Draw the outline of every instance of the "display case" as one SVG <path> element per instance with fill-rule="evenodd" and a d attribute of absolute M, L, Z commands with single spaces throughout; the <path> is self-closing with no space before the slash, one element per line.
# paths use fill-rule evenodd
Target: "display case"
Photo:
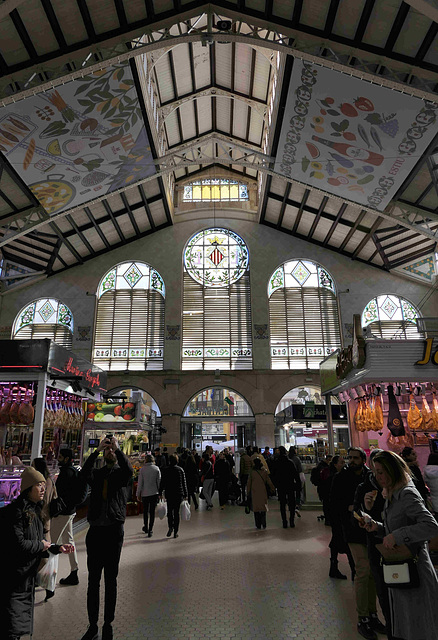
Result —
<path fill-rule="evenodd" d="M 19 496 L 21 488 L 21 475 L 25 468 L 25 466 L 19 465 L 7 465 L 3 466 L 0 466 L 0 507 L 3 507 Z"/>

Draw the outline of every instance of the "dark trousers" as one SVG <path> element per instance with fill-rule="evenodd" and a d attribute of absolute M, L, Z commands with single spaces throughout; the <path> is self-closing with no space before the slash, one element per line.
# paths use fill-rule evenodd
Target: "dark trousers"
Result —
<path fill-rule="evenodd" d="M 178 532 L 180 520 L 180 512 L 181 498 L 167 499 L 167 513 L 168 523 L 169 529 L 173 529 L 174 533 Z"/>
<path fill-rule="evenodd" d="M 145 531 L 150 531 L 152 532 L 155 519 L 155 510 L 158 502 L 159 496 L 157 495 L 152 495 L 150 496 L 142 497 L 143 507 L 143 511 L 144 527 Z"/>
<path fill-rule="evenodd" d="M 218 482 L 217 487 L 218 485 L 219 501 L 220 506 L 226 505 L 228 501 L 228 482 L 224 483 L 225 482 Z"/>
<path fill-rule="evenodd" d="M 295 489 L 284 489 L 278 488 L 278 497 L 280 504 L 280 511 L 283 523 L 283 524 L 287 524 L 286 504 L 288 506 L 290 514 L 290 524 L 294 524 L 296 501 Z"/>
<path fill-rule="evenodd" d="M 198 504 L 196 496 L 195 490 L 190 491 L 190 489 L 187 490 L 189 491 L 188 498 L 189 505 L 190 503 L 191 498 L 194 504 L 196 510 L 197 509 L 199 505 Z"/>
<path fill-rule="evenodd" d="M 266 526 L 266 512 L 254 512 L 254 514 L 255 524 L 257 528 L 261 528 L 261 526 L 267 527 Z"/>
<path fill-rule="evenodd" d="M 389 592 L 388 587 L 385 585 L 383 577 L 383 570 L 381 564 L 381 555 L 374 545 L 368 539 L 368 556 L 371 570 L 375 583 L 376 591 L 385 621 L 387 629 L 387 634 L 388 640 L 398 640 L 392 634 L 391 617 L 390 613 Z"/>
<path fill-rule="evenodd" d="M 246 474 L 241 474 L 240 477 L 241 488 L 242 494 L 241 500 L 245 503 L 246 501 L 246 488 L 248 480 L 248 475 Z"/>
<path fill-rule="evenodd" d="M 90 526 L 86 538 L 88 577 L 87 607 L 89 623 L 97 625 L 99 617 L 99 600 L 102 571 L 104 572 L 105 591 L 104 610 L 104 621 L 111 624 L 114 619 L 117 596 L 117 579 L 120 557 L 124 535 L 124 524 L 119 522 L 109 526 Z"/>

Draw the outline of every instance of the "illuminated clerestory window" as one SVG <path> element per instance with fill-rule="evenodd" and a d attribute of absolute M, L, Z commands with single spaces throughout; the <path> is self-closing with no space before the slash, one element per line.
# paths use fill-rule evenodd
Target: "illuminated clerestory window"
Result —
<path fill-rule="evenodd" d="M 240 202 L 249 200 L 248 189 L 248 185 L 233 179 L 223 179 L 208 178 L 192 182 L 184 187 L 183 202 L 205 202 L 209 201 L 220 202 Z"/>

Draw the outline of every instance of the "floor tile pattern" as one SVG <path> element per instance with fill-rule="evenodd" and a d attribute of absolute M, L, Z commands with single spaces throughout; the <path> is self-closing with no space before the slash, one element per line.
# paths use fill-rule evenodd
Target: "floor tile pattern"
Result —
<path fill-rule="evenodd" d="M 190 522 L 182 522 L 178 539 L 166 538 L 167 521 L 156 520 L 153 537 L 148 539 L 142 531 L 142 517 L 127 518 L 119 577 L 118 604 L 114 629 L 114 640 L 205 640 L 273 640 L 288 639 L 311 640 L 349 640 L 357 638 L 353 582 L 328 579 L 330 529 L 317 520 L 318 511 L 302 511 L 302 518 L 297 520 L 295 529 L 282 529 L 277 500 L 271 498 L 267 529 L 258 531 L 254 526 L 253 515 L 245 515 L 243 507 L 231 506 L 220 512 L 217 503 L 212 511 L 206 512 L 204 502 L 199 511 L 193 511 Z M 79 586 L 58 587 L 54 598 L 43 604 L 44 592 L 39 589 L 36 595 L 34 640 L 79 640 L 87 627 L 86 606 L 86 581 L 85 530 L 76 537 L 79 559 Z M 61 557 L 59 577 L 64 577 L 70 572 L 67 557 Z M 341 556 L 340 569 L 350 575 L 345 556 Z"/>

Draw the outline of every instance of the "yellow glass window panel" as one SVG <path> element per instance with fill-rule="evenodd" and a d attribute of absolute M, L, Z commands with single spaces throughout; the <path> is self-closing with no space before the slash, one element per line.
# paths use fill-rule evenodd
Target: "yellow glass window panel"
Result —
<path fill-rule="evenodd" d="M 196 200 L 200 200 L 202 195 L 201 190 L 201 186 L 199 185 L 195 185 L 197 186 L 193 186 L 193 199 Z"/>
<path fill-rule="evenodd" d="M 230 198 L 233 199 L 238 199 L 239 196 L 238 191 L 238 185 L 236 184 L 234 185 L 230 185 Z"/>
<path fill-rule="evenodd" d="M 224 200 L 229 199 L 230 197 L 230 189 L 228 184 L 225 184 L 221 185 L 221 199 Z"/>
<path fill-rule="evenodd" d="M 212 195 L 211 194 L 212 199 L 214 199 L 219 200 L 221 196 L 220 191 L 220 187 L 219 185 L 215 185 L 211 187 Z"/>
<path fill-rule="evenodd" d="M 211 198 L 211 187 L 208 185 L 203 185 L 202 188 L 202 200 L 210 200 Z"/>

